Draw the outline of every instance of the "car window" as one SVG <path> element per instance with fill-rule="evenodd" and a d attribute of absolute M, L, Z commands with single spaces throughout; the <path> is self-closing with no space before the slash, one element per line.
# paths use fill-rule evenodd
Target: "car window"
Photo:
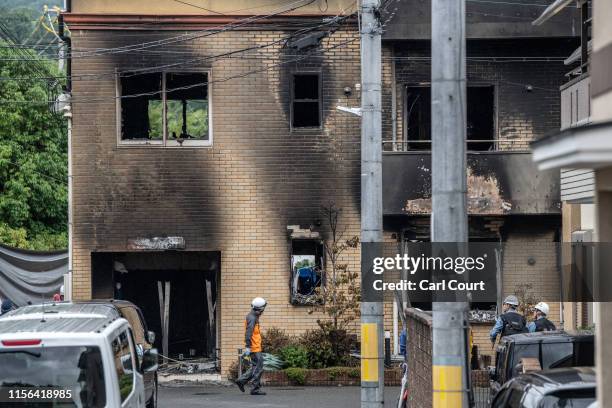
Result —
<path fill-rule="evenodd" d="M 595 388 L 588 388 L 590 389 L 574 390 L 566 390 L 547 395 L 543 398 L 539 406 L 541 408 L 586 408 L 596 401 Z"/>
<path fill-rule="evenodd" d="M 517 365 L 521 362 L 521 359 L 526 358 L 536 358 L 540 362 L 540 357 L 539 344 L 520 344 L 514 346 L 512 362 L 508 368 L 511 377 L 518 375 Z"/>
<path fill-rule="evenodd" d="M 133 330 L 134 336 L 137 344 L 145 344 L 144 329 L 140 316 L 136 309 L 132 307 L 121 307 L 120 309 L 121 313 L 125 319 L 129 322 Z"/>
<path fill-rule="evenodd" d="M 123 403 L 131 393 L 134 387 L 134 358 L 132 349 L 129 341 L 127 331 L 123 331 L 112 341 L 112 346 L 116 371 L 119 387 L 120 398 Z"/>
<path fill-rule="evenodd" d="M 51 387 L 66 396 L 66 401 L 52 405 L 57 407 L 102 408 L 106 406 L 106 395 L 102 355 L 98 347 L 90 346 L 49 346 L 51 347 L 19 348 L 3 348 L 0 352 L 0 388 L 19 385 L 19 388 L 39 390 L 43 387 Z M 29 407 L 34 406 L 51 406 L 52 403 L 41 403 L 6 405 L 11 406 Z M 7 406 L 0 402 L 1 407 Z"/>
<path fill-rule="evenodd" d="M 591 341 L 582 341 L 574 343 L 574 366 L 594 366 L 595 364 L 594 360 L 595 356 L 594 343 Z"/>
<path fill-rule="evenodd" d="M 573 364 L 573 343 L 567 342 L 561 343 L 546 343 L 542 344 L 542 369 L 562 367 L 571 367 Z"/>

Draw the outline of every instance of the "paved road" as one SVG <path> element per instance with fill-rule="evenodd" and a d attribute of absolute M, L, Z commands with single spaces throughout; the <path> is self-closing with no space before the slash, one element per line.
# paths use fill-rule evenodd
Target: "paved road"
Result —
<path fill-rule="evenodd" d="M 193 407 L 230 408 L 242 407 L 255 408 L 342 408 L 347 407 L 354 408 L 360 405 L 360 392 L 358 387 L 266 387 L 267 396 L 250 396 L 247 392 L 243 394 L 235 387 L 207 386 L 186 386 L 178 387 L 160 386 L 158 404 L 159 408 L 189 408 Z M 393 407 L 399 391 L 399 387 L 385 387 L 386 407 Z"/>

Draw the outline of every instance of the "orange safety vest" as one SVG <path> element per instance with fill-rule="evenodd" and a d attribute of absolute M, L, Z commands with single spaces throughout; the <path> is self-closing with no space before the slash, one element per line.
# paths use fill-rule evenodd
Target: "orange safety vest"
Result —
<path fill-rule="evenodd" d="M 251 338 L 251 344 L 250 346 L 251 352 L 261 352 L 262 350 L 262 339 L 260 330 L 259 321 L 257 321 L 254 327 L 253 332 Z M 246 332 L 247 325 L 247 321 L 245 318 L 244 324 L 245 334 Z"/>

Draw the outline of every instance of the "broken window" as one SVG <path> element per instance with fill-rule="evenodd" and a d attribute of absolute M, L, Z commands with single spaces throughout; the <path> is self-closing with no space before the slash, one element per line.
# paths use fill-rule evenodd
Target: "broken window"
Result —
<path fill-rule="evenodd" d="M 291 113 L 291 124 L 292 128 L 320 127 L 321 122 L 320 101 L 320 75 L 317 73 L 297 73 L 293 75 Z"/>
<path fill-rule="evenodd" d="M 122 125 L 121 140 L 154 140 L 161 141 L 163 137 L 162 114 L 162 74 L 158 73 L 150 73 L 152 74 L 128 75 L 121 78 L 122 101 L 121 102 L 121 121 Z"/>
<path fill-rule="evenodd" d="M 495 91 L 493 86 L 467 86 L 467 122 L 466 137 L 468 150 L 477 151 L 495 150 Z M 406 87 L 405 110 L 405 131 L 406 149 L 415 150 L 431 150 L 431 88 L 427 86 Z"/>
<path fill-rule="evenodd" d="M 312 239 L 291 239 L 291 278 L 290 282 L 291 290 L 291 304 L 311 304 L 315 301 L 316 289 L 323 284 L 322 266 L 324 261 L 324 249 L 323 244 L 320 240 Z"/>
<path fill-rule="evenodd" d="M 210 144 L 210 123 L 208 73 L 182 73 L 173 73 L 123 74 L 120 81 L 121 89 L 121 141 L 125 143 L 138 143 L 159 144 L 169 146 L 198 145 L 205 145 Z"/>

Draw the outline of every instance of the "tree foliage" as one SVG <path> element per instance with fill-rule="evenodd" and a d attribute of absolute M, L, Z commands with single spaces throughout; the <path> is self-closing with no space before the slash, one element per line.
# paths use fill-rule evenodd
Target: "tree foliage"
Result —
<path fill-rule="evenodd" d="M 52 113 L 50 105 L 45 102 L 54 98 L 60 84 L 55 80 L 43 80 L 41 76 L 57 76 L 58 72 L 50 62 L 41 60 L 34 62 L 10 61 L 18 55 L 14 49 L 2 47 L 0 51 L 0 120 L 0 242 L 8 245 L 31 249 L 58 249 L 67 247 L 67 144 L 65 120 L 60 114 Z M 33 78 L 29 80 L 7 80 L 7 78 Z"/>
<path fill-rule="evenodd" d="M 324 272 L 325 284 L 317 287 L 314 302 L 315 308 L 321 310 L 327 317 L 327 321 L 318 321 L 320 327 L 325 330 L 344 330 L 352 322 L 360 316 L 360 301 L 361 292 L 359 274 L 351 270 L 346 260 L 346 251 L 357 249 L 360 239 L 356 236 L 344 239 L 344 230 L 339 230 L 338 220 L 341 210 L 332 203 L 322 209 L 331 234 L 330 239 L 325 242 L 326 262 L 327 266 Z"/>

